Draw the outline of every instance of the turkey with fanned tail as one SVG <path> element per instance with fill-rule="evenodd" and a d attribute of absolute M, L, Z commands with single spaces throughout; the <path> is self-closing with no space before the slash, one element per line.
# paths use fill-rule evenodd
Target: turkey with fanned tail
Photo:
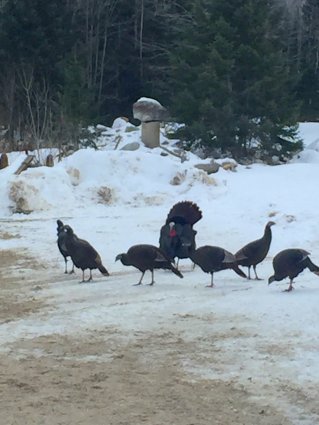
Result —
<path fill-rule="evenodd" d="M 162 227 L 160 233 L 159 246 L 173 262 L 177 257 L 177 268 L 178 266 L 179 259 L 189 258 L 190 252 L 194 251 L 196 247 L 195 237 L 197 233 L 193 228 L 194 224 L 198 222 L 202 217 L 202 213 L 197 204 L 190 201 L 182 201 L 174 205 L 169 212 L 165 223 Z"/>

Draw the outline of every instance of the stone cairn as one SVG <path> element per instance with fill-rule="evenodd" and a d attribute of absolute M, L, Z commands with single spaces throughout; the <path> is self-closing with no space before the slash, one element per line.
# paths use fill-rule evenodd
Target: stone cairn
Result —
<path fill-rule="evenodd" d="M 143 144 L 150 148 L 160 147 L 160 122 L 167 121 L 169 116 L 166 108 L 162 106 L 159 102 L 153 99 L 143 97 L 133 104 L 133 114 L 134 118 L 140 120 L 142 124 L 141 136 Z"/>

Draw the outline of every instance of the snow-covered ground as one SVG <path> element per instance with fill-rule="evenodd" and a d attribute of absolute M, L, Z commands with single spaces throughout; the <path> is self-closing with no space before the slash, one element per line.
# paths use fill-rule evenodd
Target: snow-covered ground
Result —
<path fill-rule="evenodd" d="M 110 326 L 122 329 L 125 339 L 134 338 L 134 332 L 158 332 L 164 329 L 177 333 L 186 341 L 197 341 L 199 355 L 180 358 L 181 365 L 188 373 L 210 379 L 233 379 L 257 399 L 264 400 L 278 408 L 292 424 L 319 424 L 319 413 L 292 402 L 285 392 L 285 385 L 302 392 L 306 398 L 316 399 L 319 382 L 319 278 L 307 270 L 296 279 L 295 291 L 284 293 L 287 282 L 267 284 L 267 279 L 272 273 L 272 257 L 284 248 L 300 247 L 309 251 L 314 262 L 319 264 L 318 186 L 319 176 L 319 125 L 311 123 L 299 126 L 306 149 L 288 164 L 277 166 L 256 164 L 249 166 L 238 165 L 235 172 L 222 169 L 209 177 L 193 165 L 203 161 L 188 152 L 184 162 L 172 155 L 163 156 L 160 148 L 149 150 L 141 145 L 139 128 L 125 133 L 127 125 L 118 120 L 113 129 L 105 128 L 101 150 L 86 149 L 79 151 L 55 164 L 53 168 L 42 167 L 29 169 L 18 176 L 12 174 L 24 158 L 24 154 L 9 153 L 10 166 L 0 172 L 0 234 L 6 232 L 14 237 L 0 239 L 0 251 L 24 249 L 41 263 L 50 283 L 34 296 L 50 301 L 54 309 L 2 324 L 0 328 L 0 351 L 10 351 L 10 345 L 21 338 L 27 339 L 50 334 L 83 334 Z M 257 269 L 264 280 L 256 282 L 242 279 L 230 270 L 215 274 L 215 287 L 211 289 L 204 287 L 211 279 L 197 267 L 192 272 L 190 260 L 181 261 L 183 280 L 168 272 L 155 271 L 155 286 L 134 287 L 141 274 L 114 261 L 116 256 L 138 242 L 158 245 L 159 231 L 171 206 L 180 200 L 191 200 L 200 206 L 204 216 L 195 226 L 197 232 L 197 245 L 218 245 L 234 253 L 246 243 L 262 236 L 265 224 L 271 219 L 277 223 L 273 228 L 273 238 L 268 257 Z M 79 237 L 89 241 L 99 252 L 111 276 L 105 279 L 94 270 L 95 284 L 78 285 L 82 273 L 63 278 L 64 262 L 56 247 L 56 222 L 58 218 L 71 225 Z M 23 204 L 31 214 L 11 214 L 21 197 L 27 199 Z M 140 149 L 133 151 L 120 150 L 130 142 L 140 142 Z M 29 280 L 33 269 L 21 271 L 17 268 L 10 271 L 19 279 L 24 272 Z M 170 184 L 176 175 L 181 176 L 181 185 Z M 169 141 L 167 148 L 174 150 L 173 143 Z M 35 281 L 38 285 L 42 278 L 37 275 Z M 60 274 L 59 281 L 54 280 Z"/>

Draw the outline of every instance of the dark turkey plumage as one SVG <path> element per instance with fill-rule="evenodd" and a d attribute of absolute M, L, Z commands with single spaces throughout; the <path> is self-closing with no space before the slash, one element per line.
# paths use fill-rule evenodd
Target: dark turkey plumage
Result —
<path fill-rule="evenodd" d="M 202 212 L 196 204 L 190 201 L 183 201 L 174 205 L 168 214 L 165 225 L 161 227 L 159 243 L 160 247 L 173 262 L 177 257 L 177 266 L 178 264 L 178 259 L 189 258 L 190 252 L 194 251 L 196 247 L 195 238 L 197 232 L 193 229 L 193 225 L 199 221 L 202 217 Z"/>
<path fill-rule="evenodd" d="M 65 261 L 65 273 L 68 273 L 67 269 L 67 265 L 68 257 L 70 257 L 70 255 L 65 244 L 66 234 L 64 230 L 64 225 L 62 221 L 61 220 L 57 220 L 57 234 L 58 238 L 57 241 L 58 248 Z M 74 264 L 72 261 L 72 269 L 69 273 L 74 273 Z"/>
<path fill-rule="evenodd" d="M 181 201 L 174 205 L 169 212 L 166 220 L 166 224 L 169 224 L 171 222 L 183 224 L 189 223 L 192 226 L 199 221 L 202 217 L 202 213 L 197 204 L 190 201 Z"/>
<path fill-rule="evenodd" d="M 197 232 L 193 229 L 191 225 L 187 223 L 183 224 L 170 222 L 169 224 L 165 225 L 161 228 L 159 244 L 161 248 L 172 261 L 175 261 L 175 258 L 180 259 L 189 258 L 189 253 L 196 248 L 195 236 Z"/>
<path fill-rule="evenodd" d="M 220 247 L 207 245 L 199 248 L 192 252 L 190 256 L 191 260 L 201 268 L 205 272 L 211 274 L 211 284 L 206 286 L 213 287 L 214 285 L 213 278 L 213 274 L 216 272 L 227 269 L 231 269 L 235 272 L 242 277 L 247 278 L 246 274 L 239 268 L 234 255 L 228 251 Z"/>
<path fill-rule="evenodd" d="M 183 276 L 172 264 L 170 259 L 162 250 L 155 246 L 146 244 L 142 244 L 138 245 L 134 245 L 128 249 L 127 253 L 121 253 L 116 256 L 116 261 L 120 260 L 124 266 L 132 266 L 136 268 L 142 272 L 142 275 L 137 285 L 141 285 L 145 272 L 150 269 L 152 276 L 152 280 L 150 285 L 154 285 L 154 269 L 166 269 L 170 270 L 175 274 L 181 278 L 183 278 Z"/>
<path fill-rule="evenodd" d="M 299 275 L 306 267 L 312 272 L 319 276 L 319 267 L 312 262 L 309 257 L 310 253 L 302 249 L 287 249 L 280 252 L 274 257 L 273 261 L 274 275 L 269 278 L 268 283 L 269 285 L 274 281 L 280 281 L 288 277 L 290 280 L 288 289 L 286 291 L 290 292 L 293 288 L 293 279 Z"/>
<path fill-rule="evenodd" d="M 259 239 L 249 243 L 239 250 L 235 255 L 238 265 L 248 267 L 248 279 L 251 279 L 250 271 L 252 265 L 255 275 L 255 279 L 259 280 L 256 270 L 256 266 L 264 260 L 267 255 L 269 251 L 270 246 L 272 237 L 271 227 L 275 224 L 273 221 L 270 221 L 266 224 L 263 237 Z"/>
<path fill-rule="evenodd" d="M 70 226 L 66 225 L 64 227 L 64 232 L 66 233 L 65 244 L 68 252 L 75 266 L 82 270 L 82 282 L 85 282 L 84 275 L 84 271 L 89 268 L 90 272 L 90 275 L 87 282 L 92 280 L 92 269 L 97 269 L 105 276 L 109 276 L 107 269 L 103 266 L 101 258 L 97 251 L 86 240 L 80 239 L 74 234 L 73 230 Z"/>

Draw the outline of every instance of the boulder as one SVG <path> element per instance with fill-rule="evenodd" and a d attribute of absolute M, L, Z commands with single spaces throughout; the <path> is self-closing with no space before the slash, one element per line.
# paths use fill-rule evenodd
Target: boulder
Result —
<path fill-rule="evenodd" d="M 123 146 L 120 150 L 129 151 L 134 151 L 139 149 L 140 148 L 140 144 L 137 142 L 131 142 L 133 143 L 129 143 Z"/>
<path fill-rule="evenodd" d="M 54 165 L 54 159 L 52 154 L 49 154 L 46 158 L 46 166 L 49 167 L 53 167 Z"/>
<path fill-rule="evenodd" d="M 0 157 L 0 170 L 5 168 L 9 165 L 8 158 L 7 154 L 6 153 L 2 153 Z"/>
<path fill-rule="evenodd" d="M 227 171 L 231 171 L 235 172 L 238 164 L 236 162 L 228 161 L 223 161 L 221 165 L 223 169 Z"/>
<path fill-rule="evenodd" d="M 208 174 L 216 173 L 219 170 L 220 166 L 219 164 L 213 161 L 211 161 L 211 162 L 207 164 L 208 163 L 202 164 L 196 164 L 195 167 L 204 171 Z"/>

